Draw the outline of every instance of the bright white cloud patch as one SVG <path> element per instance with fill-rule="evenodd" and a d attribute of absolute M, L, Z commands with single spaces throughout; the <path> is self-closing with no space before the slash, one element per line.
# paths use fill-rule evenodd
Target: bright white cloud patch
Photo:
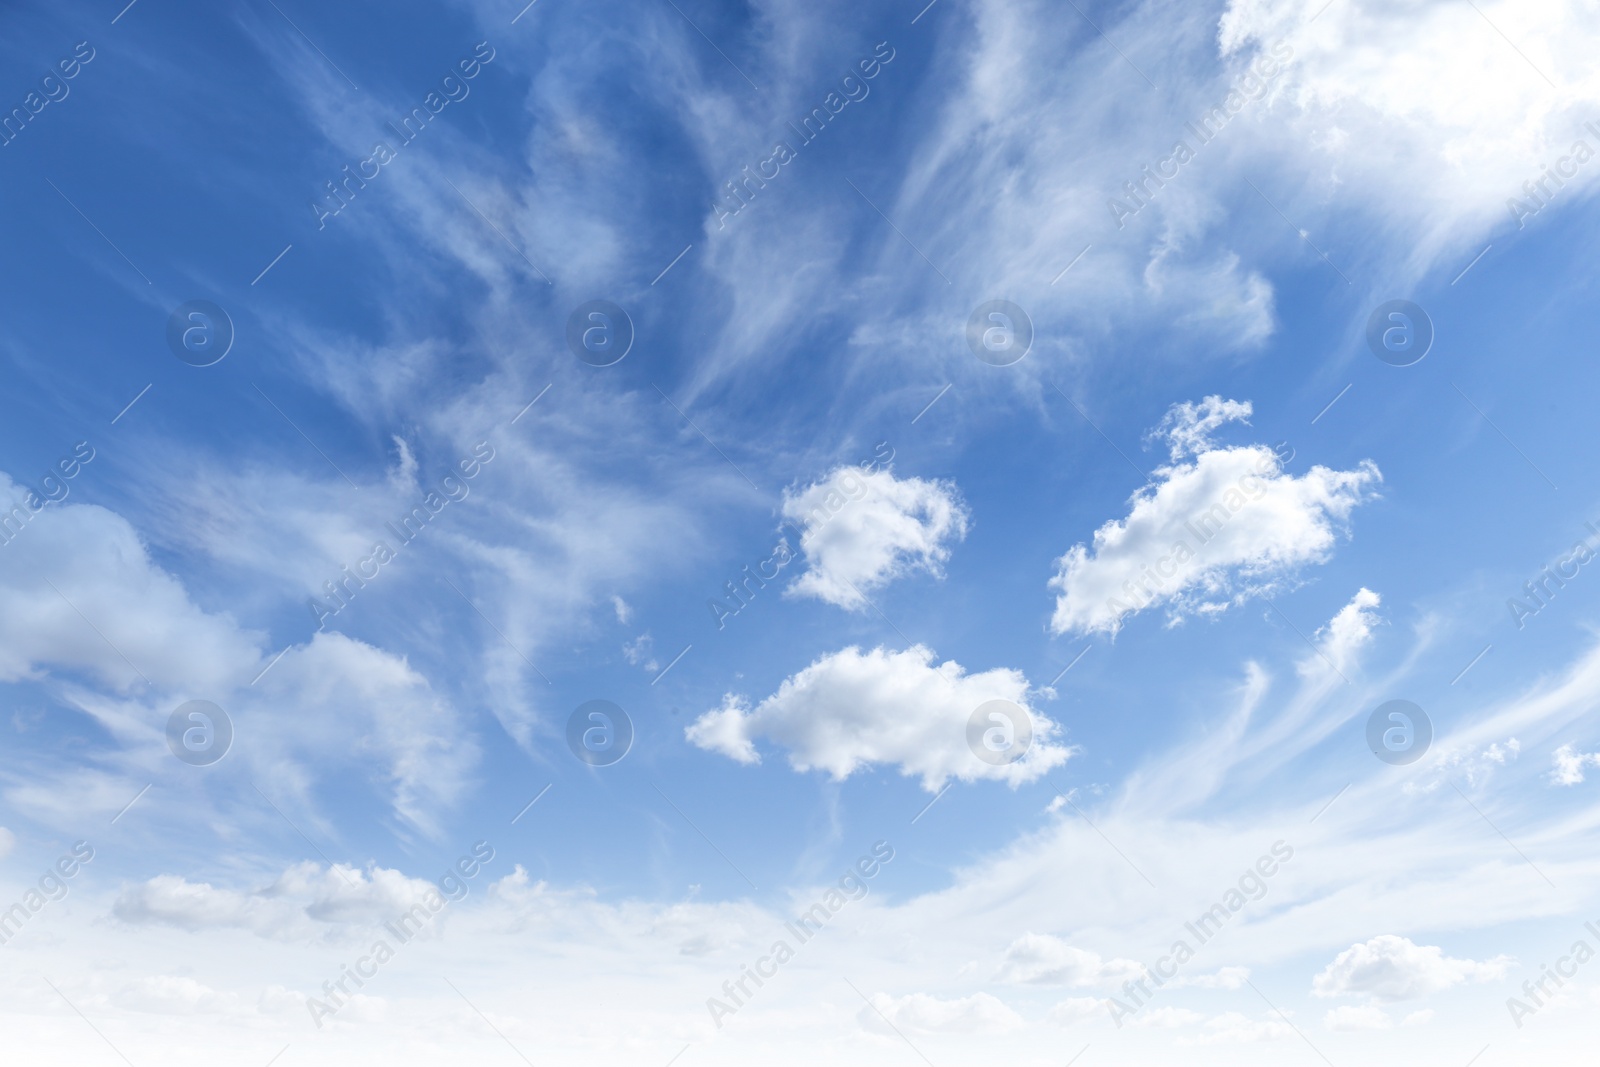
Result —
<path fill-rule="evenodd" d="M 1584 767 L 1600 767 L 1600 753 L 1584 753 L 1577 750 L 1573 744 L 1565 744 L 1556 750 L 1553 759 L 1554 766 L 1549 777 L 1554 784 L 1569 786 L 1582 783 L 1585 779 Z"/>
<path fill-rule="evenodd" d="M 1020 1016 L 992 995 L 979 992 L 968 997 L 944 999 L 922 993 L 896 998 L 881 993 L 872 997 L 870 1006 L 863 1006 L 857 1017 L 868 1029 L 892 1035 L 897 1028 L 946 1033 L 998 1033 L 1020 1028 L 1025 1024 Z"/>
<path fill-rule="evenodd" d="M 864 653 L 854 646 L 822 657 L 781 684 L 777 692 L 753 707 L 740 695 L 728 694 L 720 708 L 704 713 L 685 730 L 691 743 L 750 765 L 761 761 L 755 743 L 759 737 L 786 748 L 791 765 L 798 771 L 823 770 L 839 781 L 870 764 L 898 765 L 904 775 L 920 775 L 924 788 L 935 792 L 947 780 L 1001 779 L 1015 786 L 1036 779 L 1067 760 L 1075 750 L 1052 742 L 1060 727 L 1028 706 L 1029 683 L 1020 672 L 1002 667 L 971 675 L 953 660 L 934 665 L 935 652 L 919 644 L 901 653 L 879 648 Z M 979 705 L 994 699 L 1009 700 L 1029 712 L 1034 736 L 1025 756 L 1013 763 L 997 766 L 977 759 L 967 742 L 968 721 Z"/>
<path fill-rule="evenodd" d="M 1394 1001 L 1419 998 L 1469 981 L 1487 981 L 1503 977 L 1512 961 L 1503 956 L 1483 962 L 1447 957 L 1439 946 L 1419 946 L 1402 936 L 1381 935 L 1342 951 L 1313 981 L 1313 992 L 1320 997 L 1365 993 L 1381 1000 Z"/>
<path fill-rule="evenodd" d="M 1331 1031 L 1347 1032 L 1385 1030 L 1392 1028 L 1394 1022 L 1382 1008 L 1371 1004 L 1361 1005 L 1342 1005 L 1329 1010 L 1324 1017 L 1324 1026 Z"/>
<path fill-rule="evenodd" d="M 1265 445 L 1220 447 L 1211 442 L 1211 432 L 1227 421 L 1245 418 L 1250 405 L 1210 397 L 1198 404 L 1180 404 L 1171 409 L 1154 435 L 1168 440 L 1174 464 L 1156 469 L 1153 482 L 1133 494 L 1128 517 L 1108 522 L 1095 532 L 1092 546 L 1077 544 L 1057 561 L 1057 572 L 1048 585 L 1059 592 L 1051 625 L 1054 633 L 1117 633 L 1127 615 L 1164 605 L 1174 623 L 1192 614 L 1216 613 L 1292 579 L 1302 567 L 1327 561 L 1353 508 L 1370 497 L 1382 474 L 1370 460 L 1347 472 L 1316 465 L 1300 477 L 1286 472 L 1283 458 Z"/>
<path fill-rule="evenodd" d="M 868 471 L 844 465 L 819 482 L 797 490 L 786 490 L 781 512 L 785 520 L 798 528 L 807 569 L 784 591 L 786 596 L 813 597 L 846 609 L 866 609 L 864 595 L 900 577 L 922 570 L 937 576 L 950 554 L 950 544 L 965 537 L 970 517 L 953 483 L 915 478 L 897 479 L 889 468 Z"/>
<path fill-rule="evenodd" d="M 1003 982 L 1081 987 L 1113 986 L 1142 975 L 1146 969 L 1137 961 L 1121 958 L 1105 960 L 1097 953 L 1074 946 L 1054 935 L 1030 933 L 1013 941 L 1007 949 L 1004 962 L 996 978 Z"/>

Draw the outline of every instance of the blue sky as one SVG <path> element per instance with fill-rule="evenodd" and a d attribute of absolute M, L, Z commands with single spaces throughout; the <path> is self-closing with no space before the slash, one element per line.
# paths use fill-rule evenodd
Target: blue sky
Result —
<path fill-rule="evenodd" d="M 1591 448 L 1594 200 L 1600 93 L 1587 58 L 1600 25 L 1581 5 L 1269 0 L 1126 4 L 460 3 L 318 6 L 257 0 L 188 8 L 17 4 L 0 15 L 3 359 L 9 417 L 0 422 L 0 504 L 15 503 L 0 549 L 0 921 L 16 901 L 0 1049 L 75 1063 L 372 1062 L 466 1050 L 500 1062 L 1067 1063 L 1348 1063 L 1587 1062 L 1600 963 L 1531 989 L 1595 924 L 1600 584 L 1574 547 L 1600 519 Z M 894 853 L 767 984 L 723 991 L 880 841 Z M 327 988 L 480 841 L 491 851 L 407 947 L 359 988 Z M 1279 842 L 1294 853 L 1154 995 L 1134 983 Z M 593 699 L 623 708 L 636 736 L 620 762 L 590 767 L 567 747 L 569 716 Z M 1392 767 L 1367 749 L 1367 718 L 1393 698 L 1423 707 L 1434 738 L 1416 761 Z M 1416 304 L 1435 332 L 1425 359 L 1395 367 L 1367 345 L 1368 316 L 1394 299 Z M 177 759 L 168 721 L 192 699 L 222 707 L 234 738 L 214 763 Z M 1032 746 L 995 764 L 968 747 L 968 716 L 998 698 L 1032 722 Z M 1033 341 L 1018 361 L 978 358 L 967 322 L 991 300 L 1021 308 Z M 598 300 L 625 312 L 634 340 L 617 363 L 573 351 L 568 320 Z M 223 309 L 233 345 L 210 366 L 167 340 L 197 300 Z M 365 567 L 365 584 L 338 606 L 325 586 Z M 94 851 L 70 876 L 46 875 L 82 841 Z M 1159 584 L 1150 575 L 1186 536 L 1194 548 Z M 726 584 L 766 573 L 734 615 Z M 390 528 L 421 507 L 426 529 L 410 540 Z"/>

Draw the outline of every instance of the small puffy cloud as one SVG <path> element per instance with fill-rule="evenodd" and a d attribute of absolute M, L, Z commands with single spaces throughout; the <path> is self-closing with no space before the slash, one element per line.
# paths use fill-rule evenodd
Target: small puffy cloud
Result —
<path fill-rule="evenodd" d="M 1393 1021 L 1383 1009 L 1373 1004 L 1342 1005 L 1328 1011 L 1324 1017 L 1324 1027 L 1330 1030 L 1344 1032 L 1385 1030 L 1393 1028 Z"/>
<path fill-rule="evenodd" d="M 621 596 L 612 595 L 610 599 L 617 618 L 618 622 L 624 625 L 630 623 L 633 613 L 633 609 Z"/>
<path fill-rule="evenodd" d="M 1313 991 L 1319 998 L 1363 993 L 1385 1001 L 1414 999 L 1470 981 L 1489 981 L 1503 977 L 1512 961 L 1505 956 L 1482 962 L 1446 957 L 1440 947 L 1416 945 L 1408 939 L 1394 935 L 1381 935 L 1342 951 L 1313 981 Z"/>
<path fill-rule="evenodd" d="M 943 999 L 919 992 L 896 999 L 880 992 L 858 1014 L 858 1019 L 867 1029 L 892 1035 L 896 1030 L 916 1030 L 939 1033 L 1001 1033 L 1021 1028 L 1025 1024 L 1018 1014 L 990 994 L 980 992 L 964 998 Z"/>
<path fill-rule="evenodd" d="M 1003 780 L 1015 786 L 1035 779 L 1067 761 L 1075 750 L 1053 742 L 1061 728 L 1028 705 L 1029 682 L 1019 671 L 1003 668 L 969 674 L 954 660 L 934 665 L 935 652 L 918 644 L 901 653 L 879 648 L 864 653 L 854 646 L 823 656 L 782 683 L 777 691 L 752 708 L 743 696 L 728 693 L 721 707 L 703 714 L 685 729 L 689 742 L 750 765 L 761 761 L 754 742 L 760 737 L 786 748 L 791 766 L 798 771 L 822 770 L 841 781 L 867 764 L 897 764 L 904 775 L 921 775 L 923 787 L 936 792 L 948 778 Z M 998 766 L 979 760 L 968 746 L 968 721 L 981 704 L 1000 698 L 1020 706 L 1032 720 L 1033 740 L 1022 759 Z"/>
<path fill-rule="evenodd" d="M 1290 1025 L 1273 1017 L 1257 1020 L 1253 1020 L 1238 1012 L 1227 1012 L 1212 1018 L 1205 1024 L 1205 1033 L 1194 1039 L 1193 1043 L 1203 1045 L 1237 1043 L 1250 1043 L 1292 1035 L 1294 1031 Z"/>
<path fill-rule="evenodd" d="M 1222 967 L 1214 973 L 1203 973 L 1190 976 L 1182 976 L 1168 981 L 1167 985 L 1175 987 L 1191 986 L 1196 988 L 1234 990 L 1240 989 L 1247 982 L 1250 972 L 1248 967 Z"/>
<path fill-rule="evenodd" d="M 171 1015 L 238 1014 L 245 1006 L 236 994 L 221 993 L 188 977 L 162 975 L 142 978 L 122 988 L 111 998 L 119 1007 L 145 1013 Z"/>
<path fill-rule="evenodd" d="M 1329 663 L 1341 671 L 1351 666 L 1359 653 L 1371 640 L 1373 632 L 1381 620 L 1376 610 L 1381 604 L 1381 595 L 1362 586 L 1348 603 L 1337 612 L 1327 625 L 1318 630 L 1315 637 L 1320 655 L 1308 657 L 1301 665 L 1301 674 L 1317 671 Z"/>
<path fill-rule="evenodd" d="M 1175 404 L 1170 408 L 1157 428 L 1148 435 L 1148 440 L 1167 440 L 1172 461 L 1176 462 L 1187 456 L 1196 455 L 1214 448 L 1212 432 L 1227 422 L 1238 421 L 1247 424 L 1254 408 L 1249 401 L 1232 401 L 1213 395 L 1197 403 L 1185 401 Z"/>
<path fill-rule="evenodd" d="M 313 936 L 349 926 L 369 926 L 405 913 L 437 889 L 432 883 L 380 867 L 365 871 L 342 865 L 326 868 L 309 862 L 293 865 L 268 886 L 248 891 L 220 888 L 204 882 L 190 882 L 177 875 L 159 875 L 141 883 L 124 887 L 113 905 L 112 914 L 121 922 L 137 926 L 170 926 L 195 932 L 223 928 L 247 929 L 263 937 L 289 939 Z"/>
<path fill-rule="evenodd" d="M 890 469 L 866 471 L 842 465 L 820 481 L 800 489 L 785 491 L 781 515 L 798 528 L 807 569 L 784 591 L 786 596 L 813 597 L 846 609 L 865 610 L 865 594 L 918 570 L 938 576 L 950 553 L 950 544 L 965 537 L 970 517 L 953 482 L 915 478 L 897 479 Z"/>
<path fill-rule="evenodd" d="M 1569 743 L 1563 745 L 1555 751 L 1553 759 L 1554 766 L 1548 777 L 1553 784 L 1568 786 L 1579 784 L 1585 780 L 1584 767 L 1600 767 L 1600 753 L 1584 753 L 1577 751 L 1574 745 Z"/>
<path fill-rule="evenodd" d="M 1009 983 L 1071 986 L 1077 987 L 1114 986 L 1142 975 L 1146 970 L 1139 962 L 1127 959 L 1105 960 L 1095 952 L 1077 947 L 1054 935 L 1029 933 L 1013 941 L 1007 950 L 996 980 Z"/>
<path fill-rule="evenodd" d="M 1070 997 L 1056 1004 L 1047 1012 L 1046 1020 L 1060 1026 L 1068 1027 L 1097 1018 L 1103 1019 L 1110 1018 L 1106 1000 L 1092 997 Z"/>
<path fill-rule="evenodd" d="M 1217 613 L 1292 580 L 1303 567 L 1327 561 L 1354 508 L 1371 497 L 1382 475 L 1370 460 L 1343 472 L 1317 465 L 1299 477 L 1285 471 L 1283 458 L 1265 445 L 1216 447 L 1209 434 L 1223 423 L 1248 415 L 1249 405 L 1213 397 L 1197 405 L 1179 405 L 1169 412 L 1157 434 L 1169 440 L 1174 463 L 1153 472 L 1153 481 L 1133 494 L 1127 517 L 1106 522 L 1095 532 L 1092 545 L 1077 544 L 1060 557 L 1049 587 L 1059 592 L 1050 628 L 1056 633 L 1117 633 L 1127 615 L 1164 605 L 1173 624 L 1190 615 Z"/>
<path fill-rule="evenodd" d="M 1165 1029 L 1172 1029 L 1204 1022 L 1207 1017 L 1201 1013 L 1190 1009 L 1174 1007 L 1163 1007 L 1140 1012 L 1128 1018 L 1126 1023 L 1136 1028 Z"/>

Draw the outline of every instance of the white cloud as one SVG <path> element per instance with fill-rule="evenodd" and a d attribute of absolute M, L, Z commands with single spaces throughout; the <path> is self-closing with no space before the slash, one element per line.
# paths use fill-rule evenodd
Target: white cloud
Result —
<path fill-rule="evenodd" d="M 800 529 L 800 545 L 808 568 L 785 589 L 785 596 L 813 597 L 846 609 L 866 610 L 864 596 L 898 578 L 921 570 L 937 576 L 950 554 L 950 544 L 965 537 L 970 517 L 953 482 L 915 478 L 897 479 L 890 469 L 866 471 L 843 465 L 818 482 L 797 490 L 785 490 L 781 514 Z"/>
<path fill-rule="evenodd" d="M 750 765 L 761 761 L 754 742 L 760 737 L 787 748 L 790 764 L 798 771 L 821 769 L 840 781 L 864 766 L 878 763 L 898 765 L 903 775 L 921 775 L 923 787 L 934 792 L 952 777 L 965 781 L 996 779 L 1015 785 L 1035 779 L 1067 761 L 1075 750 L 1052 742 L 1060 727 L 1028 705 L 1029 684 L 1020 671 L 1001 667 L 970 675 L 953 659 L 934 666 L 935 652 L 918 644 L 900 653 L 880 648 L 864 653 L 854 646 L 823 656 L 782 683 L 777 691 L 752 708 L 744 696 L 728 694 L 720 708 L 704 713 L 684 730 L 691 743 Z M 968 720 L 979 705 L 994 699 L 1010 700 L 1028 712 L 1033 724 L 1033 742 L 1023 758 L 999 767 L 979 760 L 967 745 Z"/>
<path fill-rule="evenodd" d="M 1554 767 L 1549 776 L 1550 781 L 1555 784 L 1568 786 L 1582 783 L 1586 779 L 1583 772 L 1585 767 L 1600 767 L 1600 753 L 1584 753 L 1576 750 L 1573 744 L 1568 743 L 1563 745 L 1555 751 L 1553 758 Z"/>
<path fill-rule="evenodd" d="M 1193 1043 L 1202 1045 L 1236 1043 L 1250 1043 L 1287 1036 L 1294 1033 L 1292 1027 L 1274 1017 L 1261 1020 L 1252 1020 L 1238 1012 L 1227 1012 L 1212 1018 L 1206 1024 L 1204 1034 L 1194 1039 Z"/>
<path fill-rule="evenodd" d="M 1018 1014 L 990 994 L 979 992 L 967 997 L 944 999 L 918 992 L 898 999 L 881 993 L 873 995 L 870 1005 L 862 1008 L 857 1017 L 864 1026 L 877 1032 L 893 1034 L 895 1028 L 944 1033 L 1000 1033 L 1021 1028 L 1025 1024 Z"/>
<path fill-rule="evenodd" d="M 342 934 L 344 927 L 371 927 L 408 911 L 435 887 L 431 882 L 377 866 L 365 871 L 343 865 L 324 867 L 306 861 L 290 867 L 271 883 L 253 891 L 232 890 L 166 873 L 122 889 L 111 908 L 113 916 L 131 926 L 170 926 L 195 932 L 231 928 L 246 929 L 266 938 L 297 939 Z"/>
<path fill-rule="evenodd" d="M 1099 998 L 1089 997 L 1071 997 L 1057 1003 L 1049 1011 L 1046 1016 L 1047 1021 L 1063 1026 L 1070 1026 L 1090 1020 L 1104 1020 L 1110 1017 L 1107 1001 Z"/>
<path fill-rule="evenodd" d="M 1112 986 L 1144 974 L 1145 968 L 1137 961 L 1121 958 L 1105 960 L 1097 953 L 1076 947 L 1054 935 L 1029 933 L 1015 940 L 1007 948 L 1004 961 L 996 978 L 1002 982 L 1081 987 Z"/>
<path fill-rule="evenodd" d="M 1216 613 L 1291 580 L 1304 567 L 1328 560 L 1351 511 L 1369 497 L 1382 475 L 1370 460 L 1347 472 L 1316 465 L 1299 477 L 1287 472 L 1280 457 L 1265 445 L 1212 447 L 1210 430 L 1249 411 L 1247 405 L 1210 397 L 1200 405 L 1179 405 L 1170 410 L 1158 433 L 1170 440 L 1175 463 L 1155 470 L 1153 482 L 1133 494 L 1127 518 L 1109 521 L 1094 533 L 1093 546 L 1075 545 L 1057 561 L 1057 572 L 1048 585 L 1059 592 L 1051 625 L 1055 633 L 1117 633 L 1127 615 L 1165 604 L 1173 622 L 1193 614 Z M 1178 458 L 1193 450 L 1192 463 Z"/>
<path fill-rule="evenodd" d="M 633 609 L 623 598 L 617 595 L 612 595 L 610 599 L 619 624 L 627 625 L 633 616 Z"/>
<path fill-rule="evenodd" d="M 1393 1021 L 1383 1009 L 1373 1004 L 1341 1005 L 1329 1010 L 1324 1017 L 1324 1025 L 1328 1030 L 1346 1032 L 1385 1030 L 1393 1028 Z"/>
<path fill-rule="evenodd" d="M 1381 935 L 1342 951 L 1313 981 L 1313 993 L 1321 997 L 1357 994 L 1367 994 L 1386 1001 L 1414 999 L 1470 981 L 1491 981 L 1504 976 L 1511 961 L 1505 956 L 1482 962 L 1446 957 L 1439 946 L 1417 946 L 1408 939 L 1394 935 Z"/>
<path fill-rule="evenodd" d="M 10 853 L 15 844 L 15 836 L 10 830 L 4 827 L 0 827 L 0 859 L 2 859 Z"/>
<path fill-rule="evenodd" d="M 1450 3 L 1335 4 L 1307 29 L 1305 9 L 1297 0 L 1233 0 L 1221 21 L 1219 39 L 1224 53 L 1286 36 L 1295 50 L 1273 102 L 1275 145 L 1264 145 L 1301 176 L 1306 206 L 1337 196 L 1367 212 L 1413 269 L 1421 270 L 1450 250 L 1481 246 L 1487 232 L 1517 228 L 1508 198 L 1534 203 L 1522 183 L 1539 178 L 1582 137 L 1594 151 L 1598 141 L 1582 127 L 1600 108 L 1600 81 L 1583 47 L 1600 29 L 1594 7 L 1553 0 L 1487 0 L 1464 10 Z M 1600 166 L 1592 158 L 1562 180 L 1565 188 L 1546 182 L 1553 203 L 1569 205 L 1592 191 Z M 1292 216 L 1299 205 L 1280 206 Z M 1544 211 L 1541 224 L 1557 213 Z"/>
<path fill-rule="evenodd" d="M 1170 458 L 1174 462 L 1215 448 L 1212 432 L 1228 422 L 1238 421 L 1247 425 L 1253 410 L 1252 402 L 1227 400 L 1216 394 L 1204 398 L 1198 403 L 1186 401 L 1172 405 L 1156 429 L 1148 435 L 1151 440 L 1165 439 L 1169 446 Z"/>
<path fill-rule="evenodd" d="M 1174 1029 L 1206 1021 L 1207 1017 L 1202 1013 L 1189 1009 L 1174 1007 L 1163 1007 L 1139 1012 L 1127 1020 L 1127 1024 L 1137 1028 L 1162 1029 Z"/>

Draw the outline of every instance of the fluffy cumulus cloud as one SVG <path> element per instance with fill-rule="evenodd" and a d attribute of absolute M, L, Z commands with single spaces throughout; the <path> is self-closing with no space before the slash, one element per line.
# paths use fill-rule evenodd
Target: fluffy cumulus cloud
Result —
<path fill-rule="evenodd" d="M 1578 751 L 1574 745 L 1569 743 L 1558 748 L 1553 756 L 1553 767 L 1549 776 L 1552 783 L 1567 786 L 1579 784 L 1585 780 L 1584 769 L 1588 767 L 1600 767 L 1600 753 L 1585 753 Z"/>
<path fill-rule="evenodd" d="M 246 929 L 266 938 L 299 939 L 338 934 L 347 926 L 367 927 L 408 911 L 431 892 L 439 892 L 433 883 L 378 866 L 366 871 L 342 865 L 324 867 L 306 861 L 291 867 L 269 884 L 250 890 L 223 888 L 173 875 L 160 875 L 122 889 L 111 908 L 115 918 L 132 926 L 170 926 L 194 932 L 230 928 Z"/>
<path fill-rule="evenodd" d="M 785 596 L 812 597 L 848 609 L 866 609 L 865 595 L 900 577 L 919 571 L 937 575 L 950 554 L 950 545 L 966 536 L 969 515 L 953 482 L 895 477 L 891 469 L 865 470 L 843 465 L 815 484 L 785 492 L 781 512 L 784 519 L 797 528 L 806 568 L 785 591 Z"/>
<path fill-rule="evenodd" d="M 1105 961 L 1098 953 L 1077 947 L 1054 935 L 1028 933 L 1008 945 L 997 979 L 1004 982 L 1079 987 L 1113 986 L 1142 975 L 1146 969 L 1135 960 L 1117 958 Z"/>
<path fill-rule="evenodd" d="M 1381 935 L 1342 951 L 1313 981 L 1313 991 L 1317 996 L 1364 995 L 1387 1001 L 1415 999 L 1471 981 L 1489 981 L 1503 977 L 1512 961 L 1503 956 L 1483 962 L 1447 957 L 1439 946 L 1420 946 L 1398 935 Z"/>
<path fill-rule="evenodd" d="M 719 708 L 704 713 L 686 729 L 686 737 L 697 746 L 751 765 L 761 761 L 755 742 L 761 738 L 786 748 L 791 765 L 798 771 L 823 770 L 838 781 L 871 764 L 897 765 L 905 775 L 920 775 L 924 788 L 935 792 L 948 779 L 998 779 L 1016 785 L 1035 779 L 1067 761 L 1074 749 L 1054 742 L 1061 728 L 1028 706 L 1029 682 L 1020 672 L 1003 667 L 970 674 L 952 659 L 936 665 L 934 651 L 919 645 L 898 653 L 880 647 L 864 653 L 854 646 L 823 656 L 781 684 L 778 691 L 752 707 L 744 696 L 729 693 Z M 979 759 L 968 744 L 969 721 L 980 706 L 997 698 L 1018 705 L 1032 722 L 1032 740 L 1021 759 L 998 765 Z"/>
<path fill-rule="evenodd" d="M 897 999 L 882 993 L 874 995 L 858 1014 L 859 1021 L 868 1029 L 891 1035 L 897 1030 L 917 1030 L 936 1033 L 1000 1033 L 1021 1028 L 1025 1024 L 1018 1014 L 990 994 L 980 992 L 963 998 L 943 999 L 923 993 L 914 993 Z"/>
<path fill-rule="evenodd" d="M 1168 442 L 1174 462 L 1153 472 L 1153 481 L 1132 495 L 1128 517 L 1106 523 L 1095 532 L 1092 545 L 1077 544 L 1057 561 L 1057 572 L 1048 584 L 1058 592 L 1051 628 L 1057 633 L 1116 633 L 1129 615 L 1163 605 L 1174 622 L 1195 614 L 1217 613 L 1289 581 L 1304 567 L 1328 560 L 1352 510 L 1371 496 L 1382 475 L 1370 461 L 1344 472 L 1317 465 L 1299 477 L 1286 471 L 1284 458 L 1265 445 L 1219 446 L 1211 433 L 1227 421 L 1245 419 L 1250 404 L 1210 397 L 1198 404 L 1180 404 L 1171 409 L 1154 435 Z"/>
<path fill-rule="evenodd" d="M 1341 1005 L 1328 1011 L 1324 1017 L 1324 1025 L 1328 1030 L 1348 1032 L 1392 1029 L 1393 1021 L 1383 1009 L 1374 1004 L 1362 1004 L 1360 1005 Z"/>

